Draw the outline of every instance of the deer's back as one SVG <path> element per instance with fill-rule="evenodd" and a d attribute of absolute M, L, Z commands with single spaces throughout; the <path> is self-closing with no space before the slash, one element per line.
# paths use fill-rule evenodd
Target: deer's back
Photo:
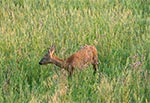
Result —
<path fill-rule="evenodd" d="M 95 47 L 93 46 L 87 45 L 83 47 L 78 51 L 69 57 L 66 61 L 67 65 L 69 65 L 73 67 L 74 68 L 80 68 L 81 69 L 89 65 L 89 64 L 93 64 L 95 62 L 94 59 L 96 58 L 97 60 L 97 51 Z"/>

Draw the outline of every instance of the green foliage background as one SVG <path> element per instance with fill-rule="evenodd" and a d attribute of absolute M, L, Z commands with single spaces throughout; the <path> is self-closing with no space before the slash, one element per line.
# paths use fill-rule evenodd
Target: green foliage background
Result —
<path fill-rule="evenodd" d="M 51 102 L 58 103 L 72 103 L 77 102 L 86 103 L 100 103 L 102 102 L 107 103 L 111 102 L 118 103 L 127 102 L 131 103 L 135 102 L 140 103 L 146 103 L 150 102 L 150 34 L 150 0 L 1 0 L 0 3 L 0 99 L 1 103 L 46 103 Z M 53 65 L 41 66 L 38 63 L 39 61 L 47 51 L 47 50 L 52 44 L 56 44 L 56 54 L 61 58 L 66 58 L 77 50 L 82 46 L 86 44 L 95 45 L 98 51 L 99 59 L 99 72 L 93 77 L 93 71 L 91 66 L 81 72 L 76 71 L 71 80 L 66 77 L 66 72 Z"/>

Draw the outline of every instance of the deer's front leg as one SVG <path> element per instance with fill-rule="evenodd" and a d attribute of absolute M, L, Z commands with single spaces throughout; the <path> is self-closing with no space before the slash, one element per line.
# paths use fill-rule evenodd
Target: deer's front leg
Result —
<path fill-rule="evenodd" d="M 73 71 L 74 68 L 70 65 L 69 65 L 68 69 L 69 77 L 72 77 Z"/>

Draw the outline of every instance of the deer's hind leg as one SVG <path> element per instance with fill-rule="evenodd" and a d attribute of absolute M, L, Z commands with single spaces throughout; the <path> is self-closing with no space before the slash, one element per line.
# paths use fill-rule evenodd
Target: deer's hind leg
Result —
<path fill-rule="evenodd" d="M 93 66 L 94 71 L 93 74 L 95 75 L 97 71 L 98 67 L 98 65 L 96 64 L 92 64 Z"/>
<path fill-rule="evenodd" d="M 98 56 L 94 57 L 93 62 L 92 66 L 93 65 L 94 72 L 92 73 L 95 74 L 97 72 L 98 68 L 98 57 L 96 57 Z"/>

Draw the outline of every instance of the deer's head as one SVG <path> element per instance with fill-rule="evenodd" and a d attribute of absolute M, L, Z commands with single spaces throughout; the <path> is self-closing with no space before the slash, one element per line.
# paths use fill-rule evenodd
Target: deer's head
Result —
<path fill-rule="evenodd" d="M 52 63 L 52 58 L 54 51 L 55 53 L 55 49 L 54 45 L 48 50 L 48 54 L 47 52 L 44 57 L 40 60 L 39 64 L 41 65 L 45 65 L 51 63 Z"/>

